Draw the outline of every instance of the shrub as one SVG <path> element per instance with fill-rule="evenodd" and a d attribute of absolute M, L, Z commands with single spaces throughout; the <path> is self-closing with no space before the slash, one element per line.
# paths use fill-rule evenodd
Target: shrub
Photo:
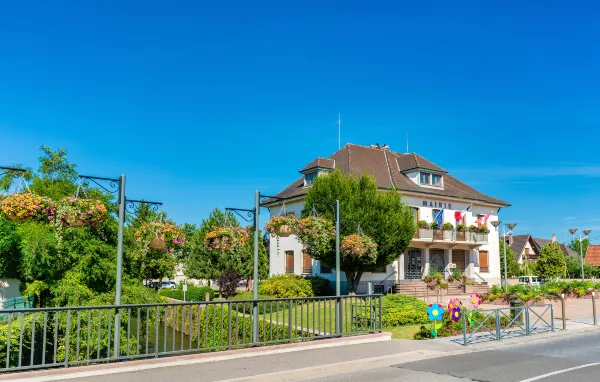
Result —
<path fill-rule="evenodd" d="M 221 275 L 216 278 L 216 281 L 219 286 L 219 290 L 221 295 L 225 298 L 231 297 L 235 295 L 241 280 L 237 273 L 233 269 L 229 269 L 224 271 Z"/>
<path fill-rule="evenodd" d="M 429 229 L 430 227 L 429 223 L 427 221 L 423 220 L 422 220 L 418 222 L 417 225 L 419 229 Z"/>
<path fill-rule="evenodd" d="M 215 296 L 215 290 L 210 287 L 206 286 L 197 287 L 199 286 L 188 285 L 188 289 L 185 296 L 187 302 L 198 302 L 205 301 L 205 297 L 207 292 L 209 293 L 209 299 L 213 300 Z M 175 289 L 162 289 L 157 293 L 161 296 L 183 301 L 184 294 L 183 293 L 182 286 L 181 284 Z"/>
<path fill-rule="evenodd" d="M 305 276 L 306 280 L 310 281 L 312 289 L 314 296 L 320 297 L 323 296 L 332 296 L 334 293 L 331 287 L 330 281 L 318 275 Z"/>
<path fill-rule="evenodd" d="M 288 301 L 270 301 L 268 302 L 264 302 L 258 303 L 259 314 L 268 314 L 272 312 L 276 312 L 288 308 Z M 252 303 L 248 302 L 242 303 L 237 303 L 233 302 L 231 306 L 233 310 L 237 311 L 239 313 L 247 314 L 251 314 L 252 310 Z M 239 292 L 228 300 L 232 301 L 253 300 L 253 292 Z M 259 294 L 258 299 L 261 300 L 268 299 L 272 299 L 272 297 L 264 296 Z"/>
<path fill-rule="evenodd" d="M 545 279 L 550 279 L 564 276 L 567 270 L 567 266 L 564 255 L 558 244 L 554 243 L 543 247 L 538 260 L 536 264 L 538 275 Z"/>
<path fill-rule="evenodd" d="M 286 274 L 282 275 L 276 275 L 259 283 L 259 294 L 276 298 L 287 298 L 310 297 L 314 296 L 311 283 L 310 281 L 300 276 L 292 274 Z"/>
<path fill-rule="evenodd" d="M 454 227 L 453 226 L 451 223 L 444 223 L 442 226 L 442 230 L 446 231 L 450 231 L 453 230 Z"/>
<path fill-rule="evenodd" d="M 430 329 L 422 325 L 419 330 L 419 331 L 415 333 L 413 337 L 415 340 L 419 340 L 432 339 L 434 338 L 432 334 Z"/>
<path fill-rule="evenodd" d="M 427 306 L 424 302 L 415 297 L 402 295 L 388 294 L 382 298 L 382 321 L 384 326 L 395 326 L 421 324 L 427 323 L 428 321 L 426 310 Z"/>

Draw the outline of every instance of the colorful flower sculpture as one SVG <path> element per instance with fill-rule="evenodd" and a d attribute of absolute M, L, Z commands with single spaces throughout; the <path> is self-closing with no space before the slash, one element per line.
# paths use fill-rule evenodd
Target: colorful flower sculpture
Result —
<path fill-rule="evenodd" d="M 451 317 L 453 322 L 455 322 L 455 323 L 459 322 L 462 317 L 461 309 L 459 308 L 453 308 L 451 312 L 452 316 Z"/>
<path fill-rule="evenodd" d="M 481 303 L 481 299 L 479 295 L 477 294 L 472 294 L 470 297 L 470 303 L 471 307 L 476 308 L 478 308 Z"/>
<path fill-rule="evenodd" d="M 429 320 L 436 321 L 440 321 L 443 319 L 444 309 L 441 304 L 435 303 L 434 304 L 430 304 L 428 308 L 427 307 L 427 312 L 429 319 Z"/>

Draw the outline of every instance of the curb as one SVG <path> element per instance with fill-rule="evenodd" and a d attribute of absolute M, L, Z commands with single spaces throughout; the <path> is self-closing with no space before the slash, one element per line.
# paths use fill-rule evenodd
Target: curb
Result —
<path fill-rule="evenodd" d="M 131 372 L 159 368 L 223 361 L 245 358 L 324 348 L 379 342 L 391 341 L 391 333 L 380 333 L 361 336 L 319 340 L 315 341 L 243 349 L 214 353 L 204 353 L 181 356 L 174 356 L 162 358 L 131 361 L 115 363 L 107 363 L 88 366 L 82 366 L 70 368 L 48 369 L 0 375 L 0 381 L 9 381 L 33 382 L 52 381 Z"/>

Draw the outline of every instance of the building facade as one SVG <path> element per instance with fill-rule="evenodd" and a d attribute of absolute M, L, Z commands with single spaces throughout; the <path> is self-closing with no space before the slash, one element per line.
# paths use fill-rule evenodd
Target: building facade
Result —
<path fill-rule="evenodd" d="M 418 229 L 407 249 L 391 264 L 374 272 L 363 274 L 358 292 L 366 292 L 366 283 L 373 283 L 377 291 L 388 291 L 395 285 L 422 280 L 429 273 L 435 271 L 448 276 L 454 268 L 460 269 L 472 280 L 498 284 L 500 279 L 499 234 L 490 222 L 498 221 L 498 211 L 509 204 L 481 193 L 452 177 L 447 171 L 414 153 L 404 154 L 393 152 L 386 146 L 363 146 L 348 144 L 328 158 L 317 158 L 299 171 L 303 176 L 276 196 L 286 201 L 268 203 L 271 216 L 292 213 L 299 217 L 304 207 L 304 198 L 315 178 L 337 169 L 344 173 L 359 176 L 364 173 L 373 175 L 380 189 L 397 189 L 403 200 L 413 209 L 415 221 L 432 223 L 441 210 L 443 215 L 442 224 L 451 223 L 452 230 L 430 229 Z M 303 252 L 303 245 L 293 235 L 286 238 L 273 238 L 270 243 L 270 274 L 292 273 L 320 275 L 334 282 L 335 272 L 330 265 L 312 259 Z M 471 227 L 481 217 L 487 217 L 484 224 L 490 233 L 484 233 L 456 230 L 462 226 Z M 460 221 L 455 221 L 455 212 L 469 209 Z M 345 290 L 345 274 L 341 272 L 341 289 Z"/>

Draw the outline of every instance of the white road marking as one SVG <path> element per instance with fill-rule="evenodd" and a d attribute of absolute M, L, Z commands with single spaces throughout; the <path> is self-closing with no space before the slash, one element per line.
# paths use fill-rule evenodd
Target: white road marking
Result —
<path fill-rule="evenodd" d="M 519 381 L 522 382 L 531 382 L 535 381 L 552 376 L 556 375 L 561 374 L 575 370 L 581 369 L 589 367 L 596 366 L 600 365 L 600 363 L 592 363 L 588 364 L 582 365 L 575 367 L 569 368 L 561 370 L 534 377 L 525 380 Z"/>

